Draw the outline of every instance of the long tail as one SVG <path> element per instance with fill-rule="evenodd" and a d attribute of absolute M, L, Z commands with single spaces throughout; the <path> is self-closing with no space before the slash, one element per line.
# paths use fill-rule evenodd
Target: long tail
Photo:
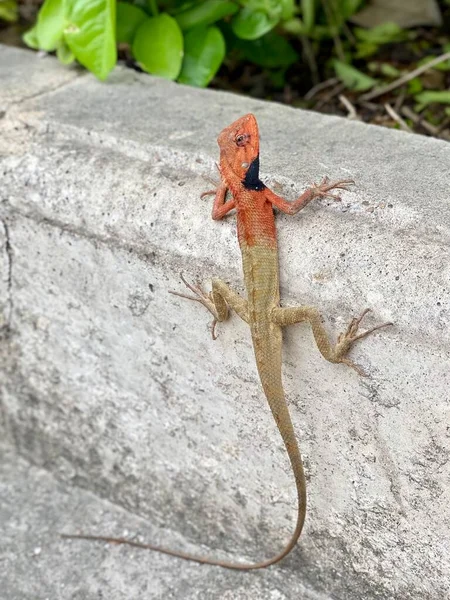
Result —
<path fill-rule="evenodd" d="M 199 563 L 212 565 L 241 571 L 261 569 L 277 563 L 289 554 L 296 544 L 302 532 L 306 513 L 306 485 L 302 461 L 288 409 L 284 397 L 273 401 L 269 400 L 269 404 L 281 434 L 290 460 L 296 483 L 298 502 L 297 520 L 295 530 L 289 541 L 282 551 L 270 559 L 255 563 L 237 563 L 214 559 L 174 550 L 155 545 L 137 542 L 123 538 L 117 538 L 105 536 L 97 536 L 85 534 L 60 534 L 63 539 L 80 539 L 106 542 L 116 544 L 122 544 L 158 552 Z"/>

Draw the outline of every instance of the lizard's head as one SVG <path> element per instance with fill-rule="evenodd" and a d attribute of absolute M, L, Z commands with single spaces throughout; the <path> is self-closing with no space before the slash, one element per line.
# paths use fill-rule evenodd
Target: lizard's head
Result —
<path fill-rule="evenodd" d="M 247 114 L 234 122 L 223 130 L 220 134 L 217 141 L 220 149 L 220 156 L 221 168 L 228 170 L 242 182 L 249 178 L 253 179 L 259 179 L 259 138 L 257 121 L 253 114 Z"/>

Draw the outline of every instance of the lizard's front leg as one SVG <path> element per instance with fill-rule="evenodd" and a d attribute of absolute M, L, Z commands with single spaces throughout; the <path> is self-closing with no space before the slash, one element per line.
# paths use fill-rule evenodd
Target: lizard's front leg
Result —
<path fill-rule="evenodd" d="M 328 178 L 324 177 L 320 184 L 315 184 L 309 188 L 296 200 L 292 202 L 287 201 L 268 188 L 264 191 L 266 199 L 283 212 L 290 215 L 294 215 L 316 198 L 330 198 L 336 200 L 341 200 L 339 192 L 332 193 L 333 190 L 348 190 L 348 186 L 354 184 L 354 180 L 342 180 L 334 182 L 330 182 Z"/>
<path fill-rule="evenodd" d="M 360 316 L 352 319 L 345 332 L 341 333 L 338 337 L 337 343 L 333 345 L 330 341 L 327 333 L 322 323 L 321 317 L 319 312 L 316 308 L 308 306 L 301 307 L 278 307 L 273 309 L 271 315 L 273 321 L 282 327 L 295 324 L 304 321 L 308 321 L 311 327 L 318 349 L 326 360 L 335 363 L 341 363 L 346 364 L 354 369 L 361 375 L 366 376 L 363 370 L 350 360 L 347 356 L 350 349 L 355 342 L 384 327 L 392 325 L 390 322 L 381 324 L 361 333 L 358 333 L 360 323 L 370 309 L 364 310 Z"/>
<path fill-rule="evenodd" d="M 215 329 L 215 323 L 225 321 L 229 316 L 229 309 L 234 310 L 244 321 L 248 322 L 248 314 L 247 301 L 234 291 L 224 282 L 218 279 L 213 279 L 212 284 L 212 291 L 208 294 L 203 291 L 201 287 L 192 285 L 185 280 L 182 274 L 180 274 L 182 281 L 195 296 L 192 296 L 172 291 L 170 293 L 181 297 L 199 302 L 205 306 L 214 318 L 212 326 L 212 337 L 216 340 Z"/>
<path fill-rule="evenodd" d="M 225 182 L 221 182 L 215 190 L 210 190 L 202 193 L 200 197 L 202 198 L 211 195 L 215 195 L 214 199 L 212 213 L 212 219 L 217 220 L 222 219 L 227 213 L 235 207 L 235 202 L 233 198 L 227 201 L 227 197 L 228 187 Z"/>

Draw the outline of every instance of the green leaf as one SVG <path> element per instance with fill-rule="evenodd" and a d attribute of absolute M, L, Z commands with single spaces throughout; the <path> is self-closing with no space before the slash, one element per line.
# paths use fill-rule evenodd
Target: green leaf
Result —
<path fill-rule="evenodd" d="M 118 2 L 117 5 L 116 28 L 116 37 L 117 43 L 125 43 L 132 44 L 135 35 L 138 28 L 147 17 L 146 13 L 139 8 L 131 4 L 123 2 Z"/>
<path fill-rule="evenodd" d="M 309 34 L 312 39 L 317 40 L 330 39 L 333 35 L 333 31 L 335 31 L 337 36 L 337 31 L 336 27 L 331 27 L 323 25 L 316 25 L 313 29 Z"/>
<path fill-rule="evenodd" d="M 347 88 L 356 91 L 364 91 L 373 87 L 377 82 L 376 80 L 351 66 L 338 60 L 334 60 L 334 66 L 336 74 L 339 80 L 343 82 Z"/>
<path fill-rule="evenodd" d="M 149 5 L 149 2 L 146 0 L 133 0 L 133 6 L 135 6 L 139 8 L 144 12 L 145 12 L 147 16 L 154 16 L 151 12 Z"/>
<path fill-rule="evenodd" d="M 283 21 L 289 20 L 293 18 L 296 12 L 296 5 L 294 0 L 282 0 L 281 5 L 281 10 L 280 19 Z"/>
<path fill-rule="evenodd" d="M 65 8 L 63 0 L 45 0 L 38 14 L 35 32 L 39 49 L 47 51 L 54 51 L 60 43 L 63 37 L 63 32 L 65 24 Z"/>
<path fill-rule="evenodd" d="M 242 39 L 253 40 L 263 36 L 277 25 L 280 19 L 280 15 L 275 16 L 261 10 L 255 10 L 247 5 L 238 13 L 234 16 L 231 23 L 233 31 L 237 37 Z"/>
<path fill-rule="evenodd" d="M 148 19 L 141 24 L 136 33 L 133 44 L 132 49 L 134 56 L 142 68 L 148 72 L 174 81 L 179 75 L 181 68 L 183 56 L 183 37 L 179 26 L 176 20 L 167 14 L 163 13 L 156 17 Z"/>
<path fill-rule="evenodd" d="M 154 17 L 158 16 L 159 12 L 156 0 L 147 0 L 147 5 L 149 12 L 150 10 L 150 15 Z"/>
<path fill-rule="evenodd" d="M 285 70 L 286 69 L 278 69 L 276 70 L 272 70 L 268 72 L 271 84 L 277 89 L 281 89 L 286 85 Z"/>
<path fill-rule="evenodd" d="M 199 87 L 206 87 L 216 73 L 223 61 L 226 51 L 225 42 L 222 33 L 218 28 L 213 26 L 208 28 L 202 27 L 195 28 L 191 30 L 186 34 L 184 42 L 184 56 L 181 73 L 178 79 L 179 82 Z"/>
<path fill-rule="evenodd" d="M 260 38 L 252 41 L 242 40 L 237 40 L 236 47 L 243 52 L 244 57 L 255 64 L 259 65 L 266 68 L 287 67 L 294 63 L 298 60 L 299 56 L 288 41 L 284 37 L 272 31 Z"/>
<path fill-rule="evenodd" d="M 401 73 L 401 71 L 392 65 L 388 63 L 381 63 L 380 68 L 382 75 L 392 78 L 396 78 L 400 77 Z"/>
<path fill-rule="evenodd" d="M 338 10 L 342 18 L 342 22 L 346 20 L 358 11 L 364 0 L 341 0 L 338 4 Z"/>
<path fill-rule="evenodd" d="M 183 31 L 202 25 L 209 25 L 227 16 L 234 14 L 239 10 L 239 6 L 234 2 L 218 0 L 207 0 L 207 1 L 199 3 L 175 15 L 178 24 Z"/>
<path fill-rule="evenodd" d="M 368 70 L 374 73 L 380 73 L 384 76 L 390 78 L 397 78 L 401 76 L 401 71 L 389 63 L 370 62 L 372 63 L 367 63 Z"/>
<path fill-rule="evenodd" d="M 301 3 L 302 14 L 305 33 L 309 32 L 313 29 L 315 22 L 316 4 L 316 0 L 302 0 Z"/>
<path fill-rule="evenodd" d="M 445 60 L 431 68 L 443 71 L 450 71 L 450 59 Z M 418 62 L 417 65 L 419 67 L 437 58 L 436 56 L 427 56 Z M 442 53 L 450 52 L 450 44 L 445 44 L 442 49 Z"/>
<path fill-rule="evenodd" d="M 330 37 L 338 35 L 346 20 L 355 13 L 362 2 L 362 0 L 321 0 L 320 3 L 322 7 L 329 32 Z"/>
<path fill-rule="evenodd" d="M 34 49 L 39 49 L 39 45 L 36 32 L 37 28 L 36 25 L 30 29 L 22 35 L 22 39 L 27 46 Z"/>
<path fill-rule="evenodd" d="M 18 21 L 18 8 L 16 0 L 0 0 L 0 19 L 12 23 Z"/>
<path fill-rule="evenodd" d="M 306 34 L 306 29 L 301 19 L 299 18 L 293 18 L 283 23 L 283 30 L 288 33 L 300 36 Z"/>
<path fill-rule="evenodd" d="M 445 61 L 444 61 L 435 65 L 433 68 L 434 69 L 441 71 L 450 71 L 450 59 Z M 432 59 L 434 58 L 436 57 L 432 57 Z"/>
<path fill-rule="evenodd" d="M 64 31 L 64 40 L 78 61 L 96 75 L 99 79 L 104 80 L 115 65 L 117 58 L 117 53 L 115 39 L 116 13 L 116 0 L 67 0 L 67 25 Z"/>
<path fill-rule="evenodd" d="M 415 108 L 417 111 L 421 111 L 425 107 L 430 104 L 434 103 L 445 104 L 450 104 L 450 91 L 423 91 L 415 96 L 415 99 L 418 103 Z"/>
<path fill-rule="evenodd" d="M 356 49 L 355 58 L 366 58 L 374 54 L 378 51 L 379 46 L 377 44 L 366 42 L 360 42 L 356 44 Z"/>
<path fill-rule="evenodd" d="M 62 64 L 67 65 L 72 64 L 75 60 L 75 56 L 63 40 L 56 50 L 56 55 L 58 59 Z"/>
<path fill-rule="evenodd" d="M 396 42 L 400 42 L 408 39 L 408 33 L 402 29 L 394 22 L 386 22 L 370 29 L 366 29 L 355 27 L 354 32 L 357 39 L 363 42 L 370 44 L 379 45 Z"/>
<path fill-rule="evenodd" d="M 412 95 L 415 95 L 423 90 L 423 85 L 421 79 L 418 77 L 414 78 L 408 82 L 408 93 Z"/>

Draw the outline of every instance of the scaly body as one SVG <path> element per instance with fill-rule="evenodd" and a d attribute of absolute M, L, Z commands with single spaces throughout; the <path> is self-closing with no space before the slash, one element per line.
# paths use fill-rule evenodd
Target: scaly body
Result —
<path fill-rule="evenodd" d="M 335 345 L 330 343 L 317 309 L 309 306 L 280 308 L 278 260 L 274 207 L 289 214 L 295 214 L 316 197 L 340 198 L 330 192 L 334 189 L 346 189 L 352 181 L 346 180 L 330 184 L 326 178 L 319 185 L 308 188 L 295 202 L 288 202 L 268 189 L 259 179 L 259 135 L 255 117 L 249 113 L 223 130 L 219 137 L 221 185 L 213 192 L 206 192 L 203 196 L 214 193 L 215 197 L 212 214 L 213 219 L 220 219 L 236 208 L 238 237 L 242 255 L 242 262 L 247 299 L 242 298 L 220 280 L 213 280 L 212 291 L 208 296 L 198 287 L 183 281 L 195 296 L 176 294 L 202 303 L 214 316 L 213 335 L 216 322 L 227 320 L 230 308 L 249 324 L 258 372 L 265 395 L 285 445 L 295 477 L 298 500 L 297 522 L 293 535 L 282 551 L 271 558 L 257 563 L 243 564 L 207 558 L 120 538 L 86 535 L 64 535 L 63 537 L 105 541 L 158 551 L 192 561 L 239 570 L 259 569 L 274 564 L 283 558 L 292 550 L 301 534 L 306 514 L 306 490 L 302 461 L 284 394 L 282 382 L 282 327 L 304 321 L 309 322 L 318 347 L 324 358 L 331 362 L 344 363 L 363 373 L 347 356 L 352 343 L 391 323 L 382 324 L 358 335 L 358 327 L 367 310 L 351 322 L 345 333 L 340 335 Z M 227 201 L 227 191 L 232 193 L 232 198 Z"/>

